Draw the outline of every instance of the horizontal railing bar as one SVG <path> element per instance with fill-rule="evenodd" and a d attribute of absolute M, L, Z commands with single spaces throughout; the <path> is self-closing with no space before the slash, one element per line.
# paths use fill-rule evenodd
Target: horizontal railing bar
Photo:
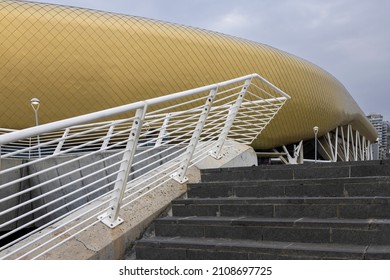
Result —
<path fill-rule="evenodd" d="M 102 152 L 102 150 L 97 150 L 88 154 L 82 155 L 78 157 L 62 163 L 60 163 L 54 166 L 46 168 L 45 170 L 38 171 L 32 174 L 24 176 L 23 178 L 17 179 L 11 182 L 6 183 L 2 185 L 0 185 L 0 190 L 15 183 L 18 183 L 31 178 L 35 176 L 40 175 L 46 172 L 57 169 L 58 167 L 62 167 L 70 163 L 72 163 L 88 157 Z M 48 158 L 39 158 L 38 160 L 32 161 L 28 163 L 19 165 L 20 168 L 23 168 L 29 165 L 46 160 Z M 57 154 L 57 155 L 66 154 L 64 153 L 66 152 L 62 151 Z M 4 171 L 10 172 L 8 171 L 12 170 L 11 171 L 15 168 L 10 168 Z M 6 173 L 4 172 L 0 172 L 0 176 L 2 173 Z M 74 146 L 73 150 L 77 148 L 75 147 Z M 108 148 L 104 149 L 108 151 Z"/>
<path fill-rule="evenodd" d="M 261 112 L 271 111 L 276 110 L 274 109 L 278 107 L 278 105 L 273 106 L 269 108 L 264 108 L 264 106 L 255 106 L 251 107 L 244 105 L 242 106 L 242 110 L 249 111 L 246 113 L 250 113 L 259 114 L 257 113 Z"/>
<path fill-rule="evenodd" d="M 141 168 L 130 173 L 130 175 L 133 175 L 138 173 L 151 166 L 156 164 L 156 162 L 153 162 Z M 173 155 L 177 154 L 185 150 L 187 148 L 185 147 L 182 148 L 176 151 L 172 152 L 173 153 L 165 157 L 158 160 L 157 162 L 161 162 L 162 160 L 172 156 Z M 137 163 L 132 166 L 136 166 L 137 164 L 141 164 L 141 162 L 135 162 Z M 151 158 L 148 158 L 142 161 L 143 162 L 150 159 Z M 162 166 L 161 164 L 160 166 Z M 147 174 L 146 172 L 145 174 Z"/>
<path fill-rule="evenodd" d="M 54 155 L 52 154 L 46 157 L 39 159 L 39 161 L 41 161 L 52 158 L 55 158 L 61 155 L 69 153 L 71 151 L 79 149 L 87 146 L 93 144 L 97 143 L 104 140 L 110 136 L 105 136 L 100 139 L 95 139 L 95 141 L 91 141 L 77 147 L 72 147 L 68 149 L 62 151 Z M 54 140 L 52 140 L 56 142 L 55 143 L 65 140 L 66 140 L 70 137 L 74 138 L 80 135 L 73 134 L 73 135 L 65 137 L 61 137 L 60 139 Z M 127 132 L 131 131 L 131 128 L 129 128 L 125 131 L 116 132 L 115 134 L 112 134 L 115 136 L 120 135 Z M 34 147 L 33 147 L 30 149 L 36 150 L 36 146 Z M 38 159 L 33 162 L 33 163 L 38 162 Z M 64 144 L 64 146 L 67 146 L 67 144 Z M 28 165 L 31 163 L 25 163 Z M 12 169 L 7 169 L 7 171 L 10 170 Z M 2 173 L 1 171 L 0 174 Z"/>
<path fill-rule="evenodd" d="M 288 99 L 284 97 L 272 97 L 270 94 L 271 98 L 262 98 L 258 101 L 251 101 L 254 102 L 258 102 L 268 104 L 266 105 L 261 105 L 264 106 L 274 106 L 275 104 L 274 102 L 280 102 Z M 248 95 L 256 96 L 258 99 L 258 97 L 249 90 L 247 92 Z M 275 103 L 277 104 L 279 103 Z"/>
<path fill-rule="evenodd" d="M 176 150 L 175 150 L 168 156 L 167 157 L 169 157 L 178 153 L 186 149 L 186 147 L 181 143 L 179 144 L 178 144 L 170 146 L 166 149 L 159 153 L 158 154 L 166 153 L 166 152 L 176 148 L 182 146 L 180 149 Z M 142 163 L 143 162 L 150 159 L 151 157 L 144 159 L 140 161 L 138 161 L 133 165 L 135 166 Z M 162 158 L 157 161 L 161 161 L 166 158 L 166 157 Z M 134 172 L 134 173 L 139 172 L 137 171 L 139 170 L 135 171 Z M 135 155 L 138 156 L 138 155 L 139 154 Z M 133 173 L 129 173 L 132 174 L 134 174 Z"/>
<path fill-rule="evenodd" d="M 62 232 L 61 232 L 53 238 L 42 244 L 35 246 L 34 248 L 16 259 L 20 259 L 35 251 L 51 242 L 52 241 L 61 237 L 66 234 L 73 229 L 77 227 L 81 224 L 91 219 L 96 219 L 96 217 L 95 216 L 91 216 L 86 220 L 84 220 L 77 224 Z M 105 203 L 109 203 L 109 199 L 107 201 L 95 206 L 87 211 L 82 213 L 74 218 L 73 220 L 67 222 L 62 225 L 63 227 L 79 219 L 89 213 L 94 211 L 99 208 Z M 42 239 L 42 238 L 51 234 L 57 230 L 57 228 L 43 235 L 38 239 L 36 240 Z M 95 223 L 91 224 L 87 227 L 82 229 L 78 233 L 100 222 L 98 219 Z M 57 246 L 49 248 L 45 253 L 59 246 L 61 242 L 56 244 Z M 97 215 L 104 213 L 108 208 L 107 206 L 106 208 L 100 211 Z M 73 213 L 85 207 L 85 205 L 81 205 L 77 210 L 73 211 Z M 69 240 L 75 236 L 70 236 L 66 239 L 62 241 L 65 242 Z M 100 199 L 105 196 L 103 195 L 93 200 L 95 201 L 100 200 Z M 25 245 L 31 245 L 37 241 L 35 240 L 30 243 Z M 7 257 L 12 254 L 9 254 Z M 63 216 L 62 219 L 64 218 Z"/>
<path fill-rule="evenodd" d="M 245 113 L 240 113 L 242 114 L 238 114 L 237 119 L 236 117 L 235 123 L 237 123 L 236 119 L 237 120 L 241 121 L 239 122 L 244 122 L 252 124 L 256 124 L 255 123 L 260 121 L 261 123 L 262 121 L 262 120 L 254 117 L 250 115 L 246 115 Z M 252 120 L 255 122 L 250 122 L 250 120 Z"/>
<path fill-rule="evenodd" d="M 85 207 L 85 204 L 83 204 L 78 207 L 59 217 L 58 217 L 42 226 L 37 229 L 36 229 L 29 233 L 30 234 L 36 233 L 37 232 L 66 217 Z M 113 190 L 111 191 L 103 194 L 88 202 L 88 204 L 92 204 L 96 201 L 100 200 L 105 197 L 107 201 L 105 201 L 98 205 L 94 208 L 87 212 L 83 213 L 74 219 L 75 220 L 76 220 L 84 215 L 89 212 L 94 210 L 95 209 L 101 207 L 102 204 L 107 203 L 110 199 L 108 195 L 109 194 L 113 192 Z M 53 230 L 45 234 L 44 234 L 37 239 L 35 240 L 38 240 L 53 232 L 58 229 L 53 229 Z M 24 248 L 32 244 L 25 244 L 25 245 L 19 248 L 15 252 Z M 61 225 L 64 226 L 74 221 L 72 220 L 71 220 Z M 99 191 L 108 186 L 103 186 L 96 190 L 96 192 Z M 19 237 L 21 238 L 17 240 L 17 242 L 25 238 L 23 237 Z M 6 249 L 4 245 L 0 250 Z M 11 242 L 11 245 L 16 243 Z M 33 244 L 36 241 L 32 241 Z M 7 247 L 9 247 L 9 244 L 7 244 Z"/>
<path fill-rule="evenodd" d="M 168 107 L 160 108 L 162 109 L 157 109 L 146 114 L 148 115 L 152 114 L 153 115 L 159 113 L 159 115 L 165 114 L 160 112 L 170 112 L 170 110 L 177 108 L 183 107 L 183 106 L 191 104 L 197 102 L 199 102 L 207 98 L 206 92 L 201 92 L 198 94 L 202 93 L 206 94 L 198 98 L 189 100 L 190 101 L 180 102 L 182 103 L 172 105 Z M 184 110 L 180 110 L 182 111 L 177 111 L 180 114 L 184 113 L 186 111 Z M 193 109 L 201 107 L 199 106 L 195 106 L 197 107 L 193 107 Z M 174 111 L 175 114 L 177 112 L 175 111 Z"/>
<path fill-rule="evenodd" d="M 89 193 L 83 195 L 72 201 L 60 206 L 60 207 L 53 210 L 35 219 L 28 222 L 9 232 L 8 232 L 0 237 L 0 240 L 12 234 L 17 232 L 22 229 L 27 227 L 49 216 L 66 207 L 86 197 L 90 196 L 90 195 L 99 191 L 105 188 L 106 188 L 113 183 L 115 183 L 115 181 L 107 184 L 97 189 L 96 189 Z M 104 193 L 104 195 L 107 195 L 113 192 L 115 190 L 111 190 L 111 191 Z M 88 202 L 82 205 L 85 206 L 93 202 Z M 63 218 L 70 215 L 68 211 Z M 43 209 L 48 205 L 44 205 L 45 207 L 39 209 L 39 210 Z M 28 214 L 31 215 L 31 213 Z"/>
<path fill-rule="evenodd" d="M 248 89 L 247 94 L 252 96 L 256 98 L 258 100 L 249 100 L 246 96 L 245 101 L 242 105 L 244 106 L 248 104 L 252 104 L 255 106 L 257 106 L 261 104 L 262 107 L 273 106 L 280 104 L 282 102 L 284 102 L 289 99 L 284 97 L 280 97 L 264 98 L 260 98 L 249 90 Z"/>
<path fill-rule="evenodd" d="M 232 130 L 229 135 L 229 137 L 234 137 L 235 135 L 240 136 L 241 134 L 243 139 L 245 137 L 249 137 L 251 138 L 256 135 L 258 134 L 255 132 L 249 133 L 251 132 L 245 131 L 242 129 L 240 130 Z M 244 134 L 246 135 L 243 135 Z"/>
<path fill-rule="evenodd" d="M 40 210 L 44 209 L 49 206 L 62 200 L 65 198 L 75 194 L 85 189 L 87 189 L 98 182 L 105 180 L 110 177 L 117 174 L 117 172 L 111 174 L 93 182 L 83 187 L 56 199 L 40 206 L 38 208 L 34 208 L 33 210 L 23 214 L 19 216 L 0 225 L 0 229 L 1 228 L 18 221 Z M 103 189 L 115 183 L 117 181 L 115 180 L 104 185 L 104 186 L 87 193 L 80 197 L 64 205 L 60 207 L 53 210 L 47 214 L 38 217 L 38 218 L 27 223 L 22 226 L 20 226 L 13 231 L 9 232 L 8 235 L 4 235 L 0 237 L 0 240 L 5 237 L 26 227 L 44 218 L 49 215 L 58 211 L 78 201 L 83 198 Z M 109 190 L 106 194 L 111 192 Z"/>
<path fill-rule="evenodd" d="M 119 173 L 119 169 L 118 171 L 114 172 L 86 185 L 70 193 L 64 195 L 58 198 L 40 206 L 13 219 L 5 223 L 0 224 L 0 228 L 1 228 L 26 217 L 55 203 L 78 192 L 85 190 L 92 186 L 98 182 L 108 179 L 110 177 Z M 0 216 L 17 209 L 21 207 L 29 204 L 37 200 L 45 197 L 58 191 L 66 188 L 73 185 L 75 183 L 86 179 L 101 172 L 101 170 L 99 170 L 93 173 L 89 174 L 84 177 L 78 179 L 68 183 L 60 187 L 33 198 L 25 202 L 19 204 L 15 206 L 0 213 Z M 104 170 L 111 168 L 118 164 L 115 163 L 103 169 Z M 80 198 L 70 202 L 73 203 L 79 200 Z M 90 192 L 85 195 L 90 195 L 95 192 Z M 106 185 L 110 185 L 113 183 L 111 182 Z M 58 208 L 62 210 L 62 207 Z"/>
<path fill-rule="evenodd" d="M 75 138 L 81 135 L 82 135 L 86 134 L 91 131 L 95 131 L 102 128 L 110 126 L 107 124 L 103 125 L 105 126 L 95 127 L 93 130 L 83 131 L 69 135 L 69 136 L 58 138 L 60 139 L 55 139 L 49 142 L 43 143 L 39 145 L 38 145 L 18 151 L 16 152 L 24 152 L 30 150 L 35 150 L 38 148 L 44 147 L 44 146 L 57 143 L 62 141 Z M 47 158 L 45 159 L 58 156 L 61 153 L 57 153 L 59 154 L 52 155 L 48 157 L 44 157 Z M 106 134 L 105 137 L 102 138 L 102 141 L 107 138 Z M 8 154 L 7 157 L 12 156 L 12 154 Z M 84 145 L 87 145 L 91 143 L 92 142 L 89 142 Z M 131 118 L 127 119 L 129 120 L 133 119 Z M 5 157 L 2 158 L 6 158 L 6 155 Z"/>
<path fill-rule="evenodd" d="M 33 161 L 29 161 L 25 163 L 18 166 L 13 167 L 0 171 L 0 175 L 1 175 L 8 172 L 23 168 L 36 163 L 44 161 L 48 159 L 55 158 L 61 155 L 67 154 L 70 151 L 76 150 L 89 145 L 95 142 L 89 142 L 79 146 L 70 148 L 66 150 L 63 150 L 54 155 L 53 154 L 49 156 L 41 158 L 39 158 Z M 100 141 L 98 140 L 94 141 L 96 142 Z M 99 151 L 95 151 L 98 152 L 103 151 L 101 150 Z M 70 161 L 66 162 L 69 163 Z M 131 130 L 130 128 L 129 131 Z M 1 190 L 1 185 L 0 188 Z"/>
<path fill-rule="evenodd" d="M 228 106 L 233 103 L 234 103 L 237 97 L 240 93 L 241 92 L 233 92 L 232 94 L 225 96 L 221 98 L 216 99 L 213 103 L 213 106 L 211 106 L 215 109 L 222 108 Z M 225 103 L 222 102 L 229 99 L 233 99 L 229 102 Z M 217 105 L 221 103 L 223 104 L 219 105 Z"/>

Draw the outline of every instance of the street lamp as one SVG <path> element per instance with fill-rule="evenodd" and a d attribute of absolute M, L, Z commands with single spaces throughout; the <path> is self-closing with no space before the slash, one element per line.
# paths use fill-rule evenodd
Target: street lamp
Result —
<path fill-rule="evenodd" d="M 38 112 L 40 105 L 40 100 L 37 98 L 32 98 L 30 102 L 33 109 L 35 113 L 35 121 L 37 127 L 39 125 L 38 120 Z M 39 159 L 41 156 L 41 151 L 39 146 L 40 144 L 40 139 L 39 135 L 37 135 L 38 153 Z"/>
<path fill-rule="evenodd" d="M 317 127 L 316 125 L 314 128 L 313 126 L 313 130 L 315 135 L 315 163 L 317 163 L 317 136 L 319 129 L 318 125 Z"/>

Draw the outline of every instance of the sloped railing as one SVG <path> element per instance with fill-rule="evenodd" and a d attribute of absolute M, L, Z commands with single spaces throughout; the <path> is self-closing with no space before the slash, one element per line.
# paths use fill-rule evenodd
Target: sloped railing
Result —
<path fill-rule="evenodd" d="M 250 145 L 274 117 L 290 97 L 256 73 L 224 82 L 164 96 L 39 126 L 0 135 L 0 259 L 33 259 L 38 258 L 91 226 L 102 222 L 112 229 L 124 221 L 120 217 L 120 210 L 170 180 L 185 183 L 188 168 L 207 157 L 222 158 L 222 147 L 228 138 L 241 143 Z M 55 223 L 56 227 L 38 235 L 37 239 L 19 246 L 13 246 L 27 237 L 46 229 Z"/>

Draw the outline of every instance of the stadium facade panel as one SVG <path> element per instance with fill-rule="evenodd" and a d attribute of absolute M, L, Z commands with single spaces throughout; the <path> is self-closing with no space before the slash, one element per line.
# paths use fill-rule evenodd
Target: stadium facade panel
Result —
<path fill-rule="evenodd" d="M 0 1 L 0 94 L 1 102 L 0 127 L 14 129 L 30 127 L 35 124 L 34 113 L 29 105 L 32 97 L 41 99 L 40 123 L 46 123 L 83 114 L 219 82 L 252 73 L 258 73 L 292 97 L 253 145 L 256 149 L 267 149 L 313 138 L 313 126 L 320 126 L 319 137 L 339 126 L 350 124 L 371 142 L 376 141 L 376 132 L 347 90 L 335 77 L 317 66 L 303 59 L 266 45 L 214 32 L 138 17 L 63 6 L 15 1 Z"/>

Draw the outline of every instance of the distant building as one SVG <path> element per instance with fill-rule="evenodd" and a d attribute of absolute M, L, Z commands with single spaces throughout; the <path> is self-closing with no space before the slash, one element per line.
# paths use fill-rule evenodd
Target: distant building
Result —
<path fill-rule="evenodd" d="M 386 159 L 390 159 L 390 123 L 389 121 L 385 121 L 384 124 L 385 128 L 386 126 L 386 132 L 387 136 L 386 138 L 387 142 L 386 153 Z"/>
<path fill-rule="evenodd" d="M 389 121 L 385 121 L 383 120 L 383 116 L 380 114 L 374 113 L 370 113 L 367 117 L 371 123 L 377 131 L 378 135 L 378 147 L 379 151 L 378 158 L 381 159 L 387 159 L 389 155 L 390 133 L 390 123 Z"/>

